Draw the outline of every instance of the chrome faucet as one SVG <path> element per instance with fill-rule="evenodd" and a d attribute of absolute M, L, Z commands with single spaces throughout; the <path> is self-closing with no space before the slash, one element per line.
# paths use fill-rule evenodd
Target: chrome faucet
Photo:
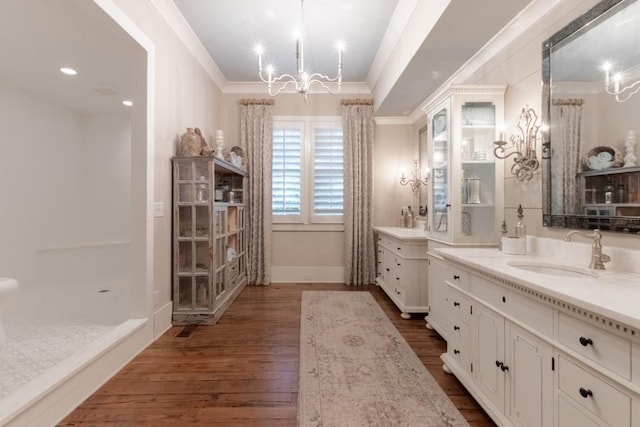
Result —
<path fill-rule="evenodd" d="M 601 242 L 602 238 L 602 234 L 599 229 L 594 229 L 593 233 L 589 234 L 577 230 L 573 230 L 568 233 L 565 240 L 568 242 L 570 242 L 573 235 L 577 234 L 584 237 L 589 238 L 594 240 L 592 247 L 591 261 L 589 267 L 589 268 L 593 269 L 604 270 L 605 268 L 604 263 L 611 260 L 610 256 L 602 253 L 602 247 Z"/>

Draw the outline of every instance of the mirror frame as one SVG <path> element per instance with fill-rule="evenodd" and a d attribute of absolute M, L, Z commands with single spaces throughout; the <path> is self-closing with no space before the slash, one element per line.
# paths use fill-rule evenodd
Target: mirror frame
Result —
<path fill-rule="evenodd" d="M 603 0 L 562 28 L 542 43 L 542 130 L 542 201 L 543 227 L 585 229 L 580 226 L 581 220 L 574 215 L 551 215 L 551 152 L 552 148 L 550 134 L 551 110 L 551 49 L 590 24 L 615 6 L 629 0 Z"/>

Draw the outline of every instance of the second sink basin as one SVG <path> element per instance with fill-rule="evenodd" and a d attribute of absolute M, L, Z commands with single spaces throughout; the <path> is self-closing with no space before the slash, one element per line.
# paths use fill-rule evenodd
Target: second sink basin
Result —
<path fill-rule="evenodd" d="M 533 272 L 551 276 L 564 277 L 573 277 L 577 278 L 581 277 L 585 278 L 590 277 L 598 277 L 598 273 L 589 269 L 555 264 L 549 263 L 545 263 L 518 261 L 513 261 L 508 263 L 508 265 L 525 271 Z"/>

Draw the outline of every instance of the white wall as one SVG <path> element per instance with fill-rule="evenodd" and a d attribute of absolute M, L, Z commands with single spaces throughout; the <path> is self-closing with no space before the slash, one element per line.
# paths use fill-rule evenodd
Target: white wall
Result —
<path fill-rule="evenodd" d="M 401 186 L 399 182 L 402 172 L 410 178 L 410 172 L 413 166 L 413 159 L 418 158 L 417 147 L 417 131 L 411 125 L 403 124 L 381 124 L 380 120 L 375 129 L 376 135 L 374 157 L 374 226 L 400 226 L 400 212 L 402 207 L 410 205 L 416 213 L 420 202 L 409 186 Z"/>
<path fill-rule="evenodd" d="M 0 191 L 3 207 L 0 211 L 2 243 L 0 247 L 0 275 L 17 278 L 21 286 L 30 286 L 39 282 L 56 281 L 57 277 L 39 277 L 42 250 L 129 240 L 130 196 L 130 132 L 128 116 L 99 117 L 83 115 L 41 98 L 25 89 L 6 81 L 0 81 L 0 125 L 5 137 L 0 158 Z"/>
<path fill-rule="evenodd" d="M 155 140 L 154 201 L 164 203 L 165 215 L 154 219 L 154 311 L 164 310 L 162 317 L 164 324 L 157 333 L 170 323 L 171 281 L 171 166 L 170 158 L 175 155 L 175 149 L 179 136 L 189 127 L 199 127 L 210 145 L 214 140 L 215 130 L 221 128 L 222 110 L 222 99 L 221 93 L 212 76 L 217 71 L 207 68 L 207 62 L 192 52 L 200 52 L 202 46 L 193 43 L 189 37 L 179 36 L 160 13 L 156 7 L 172 9 L 176 7 L 172 2 L 164 0 L 114 0 L 118 7 L 133 21 L 155 46 L 155 62 L 154 66 L 155 80 L 154 102 L 155 110 Z"/>

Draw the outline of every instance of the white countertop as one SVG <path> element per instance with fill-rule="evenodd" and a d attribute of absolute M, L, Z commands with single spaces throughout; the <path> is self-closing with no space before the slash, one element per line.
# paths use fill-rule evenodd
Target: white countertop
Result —
<path fill-rule="evenodd" d="M 625 272 L 613 270 L 588 270 L 596 273 L 599 277 L 563 277 L 526 271 L 509 265 L 510 262 L 531 262 L 570 266 L 580 269 L 586 269 L 589 259 L 585 259 L 581 263 L 559 256 L 544 256 L 540 254 L 520 255 L 507 255 L 494 248 L 440 248 L 436 250 L 446 259 L 475 268 L 487 273 L 502 277 L 515 283 L 608 318 L 640 330 L 640 274 L 636 272 Z"/>
<path fill-rule="evenodd" d="M 414 240 L 427 241 L 427 232 L 422 228 L 413 228 L 391 227 L 387 227 L 375 226 L 373 229 L 379 233 L 385 234 L 398 239 L 407 241 L 408 240 Z"/>

